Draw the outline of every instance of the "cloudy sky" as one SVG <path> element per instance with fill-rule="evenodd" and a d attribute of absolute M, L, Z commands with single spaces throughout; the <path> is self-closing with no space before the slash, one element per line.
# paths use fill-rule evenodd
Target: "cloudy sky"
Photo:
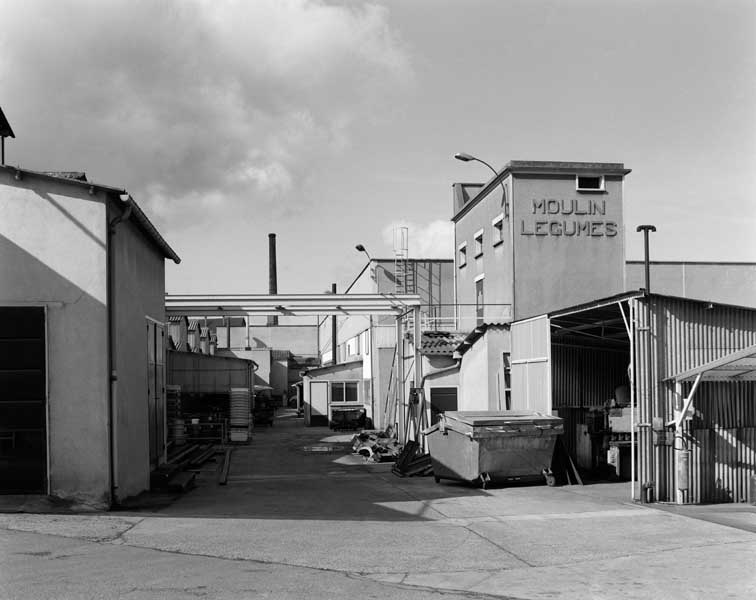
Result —
<path fill-rule="evenodd" d="M 626 183 L 627 258 L 642 259 L 642 240 L 634 226 L 651 222 L 659 229 L 652 239 L 653 259 L 756 261 L 756 4 L 751 0 L 464 0 L 377 0 L 372 2 L 303 0 L 122 0 L 0 0 L 0 103 L 18 138 L 6 144 L 6 162 L 36 170 L 84 170 L 92 181 L 129 189 L 184 261 L 167 267 L 168 292 L 267 292 L 267 233 L 278 233 L 279 292 L 322 292 L 336 281 L 342 290 L 365 263 L 353 245 L 363 243 L 374 257 L 392 256 L 392 229 L 401 223 L 409 227 L 410 255 L 451 258 L 451 184 L 455 181 L 485 181 L 490 173 L 479 164 L 453 161 L 454 152 L 467 151 L 499 167 L 513 159 L 623 162 L 633 170 Z"/>

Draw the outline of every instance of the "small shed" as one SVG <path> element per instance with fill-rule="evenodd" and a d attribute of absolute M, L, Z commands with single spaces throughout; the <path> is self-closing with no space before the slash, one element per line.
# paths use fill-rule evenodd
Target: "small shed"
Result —
<path fill-rule="evenodd" d="M 365 398 L 369 398 L 362 376 L 362 360 L 310 369 L 303 373 L 304 411 L 305 425 L 311 426 L 332 424 L 338 420 L 335 416 L 336 412 L 347 410 L 355 411 L 364 410 L 366 415 L 369 408 L 366 404 Z"/>

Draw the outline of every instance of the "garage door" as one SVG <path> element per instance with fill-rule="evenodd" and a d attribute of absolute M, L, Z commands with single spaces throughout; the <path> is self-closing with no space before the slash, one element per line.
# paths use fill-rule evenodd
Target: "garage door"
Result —
<path fill-rule="evenodd" d="M 511 327 L 511 337 L 512 343 L 511 362 L 512 410 L 529 410 L 551 415 L 552 403 L 551 398 L 550 325 L 548 317 L 545 316 L 514 323 Z"/>
<path fill-rule="evenodd" d="M 0 307 L 0 411 L 0 493 L 45 493 L 47 472 L 46 431 L 46 401 L 45 316 L 43 307 Z"/>

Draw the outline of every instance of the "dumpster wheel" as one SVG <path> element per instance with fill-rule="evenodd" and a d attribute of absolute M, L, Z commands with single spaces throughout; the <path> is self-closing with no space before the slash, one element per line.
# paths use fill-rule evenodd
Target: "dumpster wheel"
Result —
<path fill-rule="evenodd" d="M 545 479 L 546 485 L 553 488 L 556 484 L 556 478 L 553 473 L 550 469 L 542 469 L 542 473 Z"/>
<path fill-rule="evenodd" d="M 481 489 L 485 490 L 487 489 L 487 485 L 491 480 L 491 476 L 487 473 L 481 473 L 478 479 L 478 482 L 481 488 Z"/>

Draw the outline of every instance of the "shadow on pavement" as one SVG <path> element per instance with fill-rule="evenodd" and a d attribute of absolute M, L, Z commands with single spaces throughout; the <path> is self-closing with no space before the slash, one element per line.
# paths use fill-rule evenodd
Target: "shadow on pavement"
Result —
<path fill-rule="evenodd" d="M 355 433 L 333 431 L 325 427 L 305 427 L 303 420 L 288 412 L 276 417 L 273 427 L 255 427 L 249 445 L 233 447 L 227 485 L 218 485 L 216 476 L 217 464 L 207 463 L 197 475 L 196 487 L 183 495 L 149 494 L 122 508 L 122 512 L 148 512 L 174 517 L 335 520 L 356 521 L 420 521 L 443 518 L 426 503 L 445 498 L 467 498 L 486 495 L 484 491 L 462 483 L 446 482 L 438 486 L 432 477 L 400 478 L 391 473 L 392 463 L 367 462 L 362 456 L 352 454 L 352 439 Z"/>

